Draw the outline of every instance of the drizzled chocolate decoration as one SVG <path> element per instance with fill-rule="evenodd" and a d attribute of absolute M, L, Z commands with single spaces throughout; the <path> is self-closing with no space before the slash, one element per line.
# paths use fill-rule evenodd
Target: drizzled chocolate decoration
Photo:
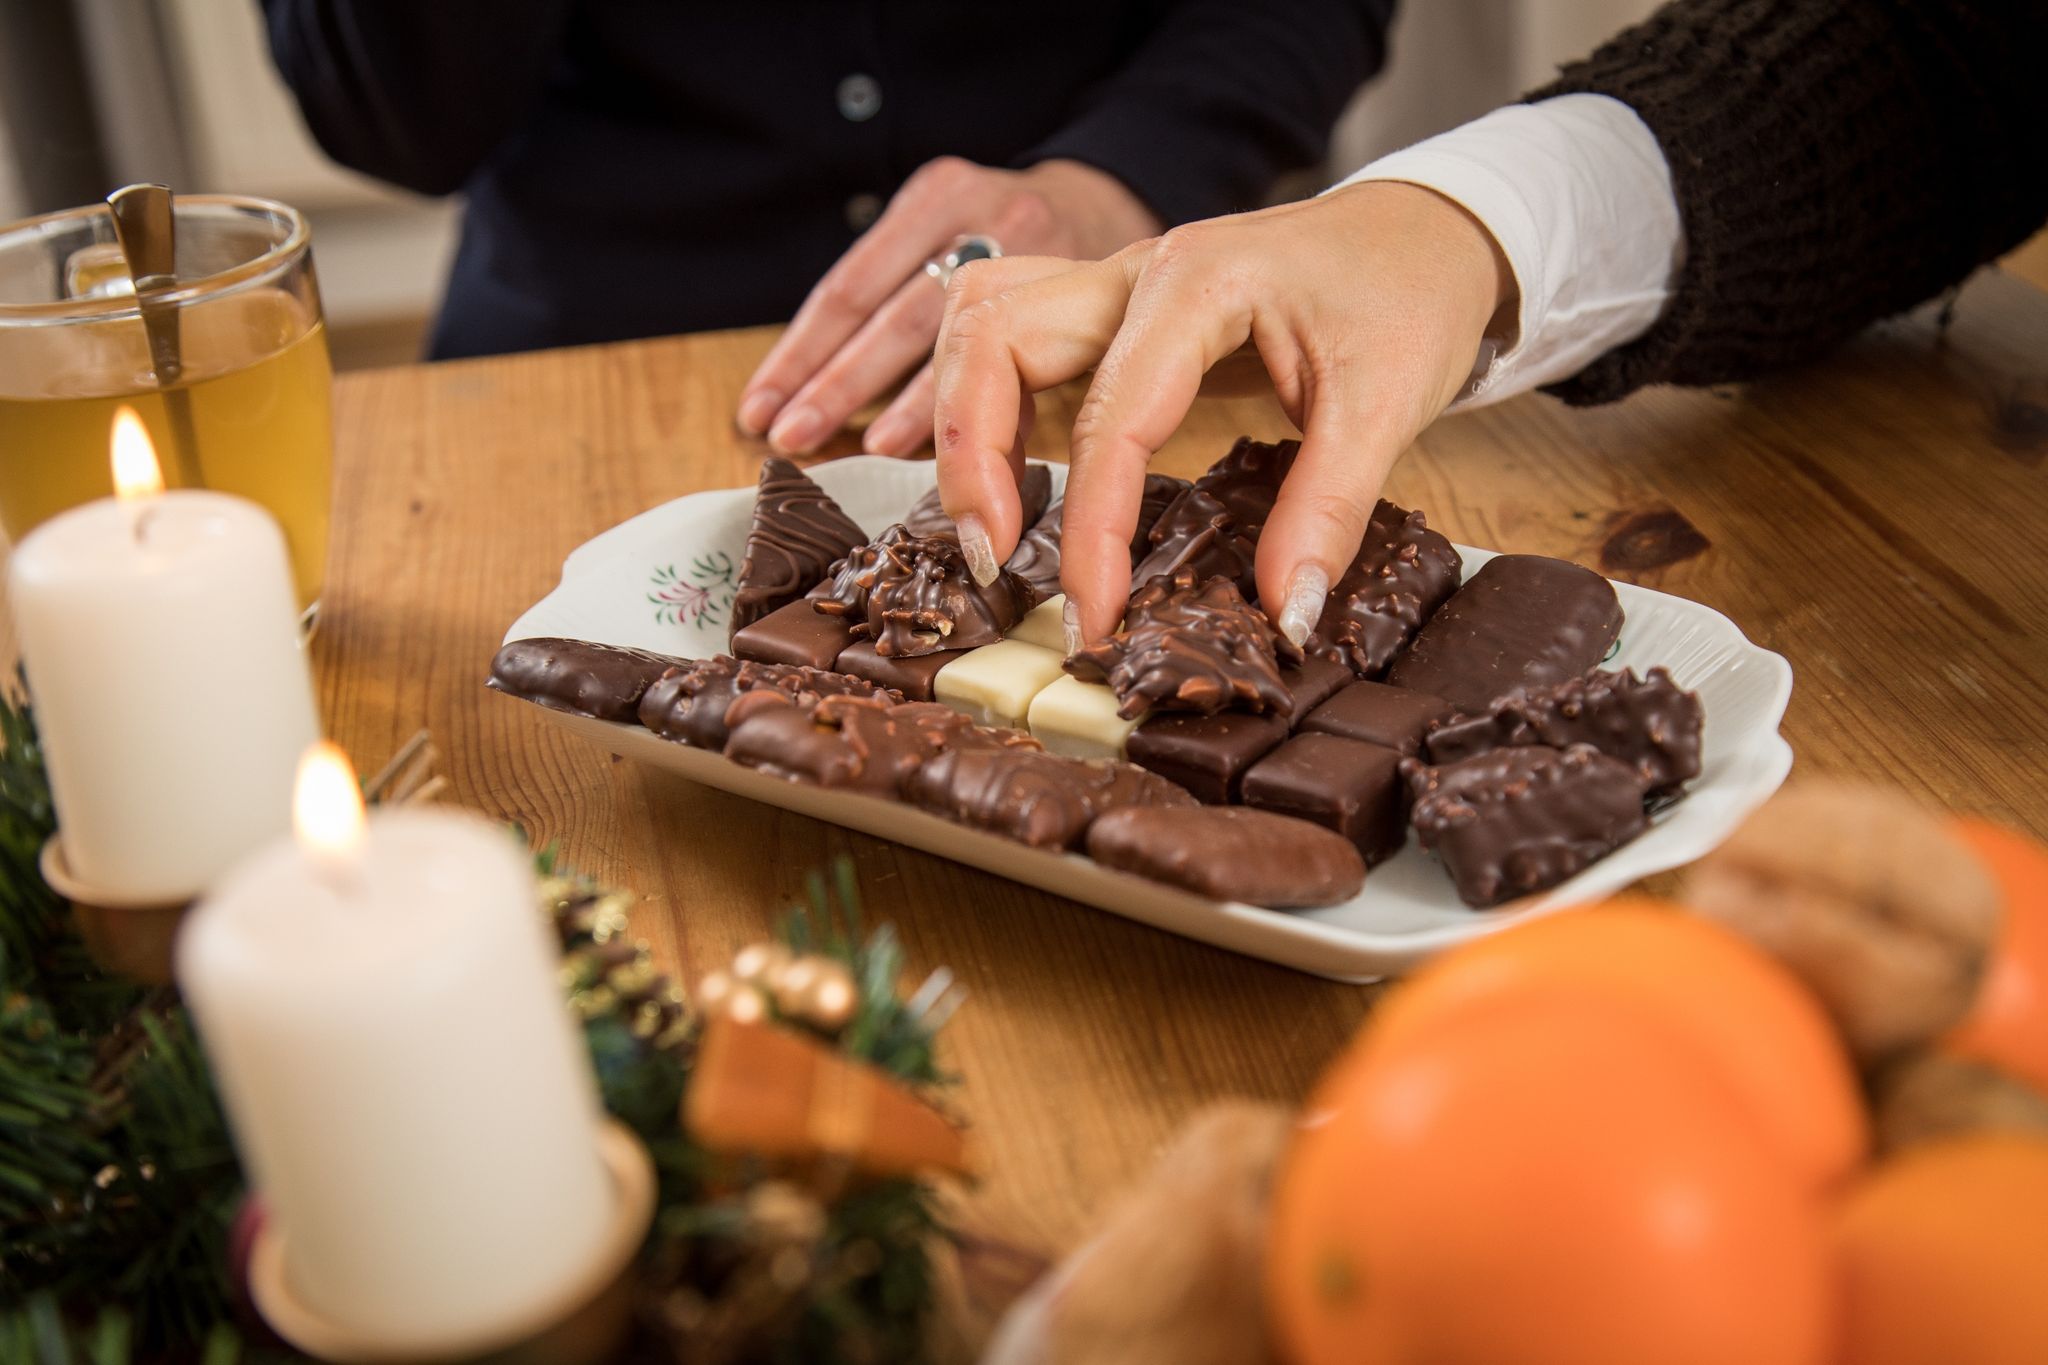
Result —
<path fill-rule="evenodd" d="M 754 509 L 732 607 L 730 636 L 786 603 L 800 599 L 824 577 L 836 561 L 867 541 L 867 536 L 820 487 L 793 463 L 778 456 L 763 460 Z"/>
<path fill-rule="evenodd" d="M 1238 901 L 1270 908 L 1306 908 L 1335 904 L 1356 895 L 1364 883 L 1367 866 L 1356 848 L 1342 836 L 1308 821 L 1242 807 L 1125 807 L 1106 812 L 1088 829 L 1087 846 L 1090 856 L 1103 865 L 1165 883 L 1215 900 Z"/>
<path fill-rule="evenodd" d="M 1458 552 L 1443 535 L 1427 528 L 1424 515 L 1381 499 L 1369 521 L 1357 558 L 1332 590 L 1322 616 L 1305 647 L 1308 654 L 1345 663 L 1360 678 L 1376 678 L 1431 615 L 1457 590 L 1463 566 Z"/>
<path fill-rule="evenodd" d="M 975 583 L 958 540 L 948 536 L 916 536 L 900 525 L 889 527 L 875 543 L 857 548 L 839 563 L 830 587 L 813 602 L 818 612 L 858 620 L 854 633 L 870 640 L 881 657 L 913 657 L 944 651 L 972 648 L 997 641 L 1037 600 L 1026 581 L 1005 569 L 986 587 Z"/>
<path fill-rule="evenodd" d="M 1501 748 L 1542 744 L 1563 749 L 1582 742 L 1633 767 L 1653 796 L 1674 790 L 1700 772 L 1703 711 L 1697 695 L 1678 688 L 1664 668 L 1656 667 L 1639 679 L 1632 670 L 1613 672 L 1595 670 L 1547 688 L 1518 690 L 1498 700 L 1483 714 L 1452 718 L 1429 731 L 1428 750 L 1432 763 L 1452 763 Z"/>
<path fill-rule="evenodd" d="M 1196 480 L 1193 486 L 1212 497 L 1230 512 L 1238 529 L 1255 540 L 1272 512 L 1281 485 L 1297 457 L 1301 443 L 1292 439 L 1269 444 L 1240 436 L 1229 451 Z"/>
<path fill-rule="evenodd" d="M 1151 549 L 1135 566 L 1131 589 L 1134 594 L 1155 578 L 1191 571 L 1199 582 L 1218 577 L 1230 579 L 1247 599 L 1256 597 L 1255 561 L 1256 541 L 1241 529 L 1228 508 L 1211 494 L 1195 486 L 1182 493 L 1165 510 L 1150 533 Z"/>
<path fill-rule="evenodd" d="M 941 535 L 957 537 L 957 529 L 952 518 L 943 511 L 939 489 L 935 486 L 911 506 L 902 523 L 913 535 L 924 537 Z M 1029 528 L 1043 516 L 1051 496 L 1051 473 L 1048 465 L 1028 463 L 1018 485 L 1021 508 L 1019 525 Z"/>
<path fill-rule="evenodd" d="M 1513 689 L 1546 687 L 1585 672 L 1599 662 L 1618 637 L 1624 614 L 1611 584 L 1597 573 L 1567 561 L 1534 555 L 1501 555 L 1485 563 L 1429 620 L 1387 670 L 1385 682 L 1442 697 L 1463 712 L 1479 714 Z"/>
<path fill-rule="evenodd" d="M 724 752 L 736 762 L 784 779 L 892 798 L 900 794 L 905 780 L 930 758 L 949 748 L 1035 751 L 1037 743 L 1022 732 L 977 726 L 952 709 L 930 703 L 894 702 L 878 696 L 834 696 L 806 708 L 773 691 L 755 691 L 735 700 L 727 715 L 732 729 Z"/>
<path fill-rule="evenodd" d="M 1630 765 L 1583 744 L 1562 750 L 1543 745 L 1502 748 L 1444 766 L 1430 767 L 1408 758 L 1400 766 L 1413 800 L 1412 823 L 1423 846 L 1438 853 L 1466 904 L 1481 908 L 1556 886 L 1644 830 L 1644 781 Z"/>
<path fill-rule="evenodd" d="M 637 708 L 639 722 L 656 735 L 694 747 L 717 751 L 724 748 L 729 732 L 729 710 L 739 697 L 758 691 L 771 691 L 807 709 L 828 695 L 881 696 L 890 701 L 902 700 L 898 695 L 844 674 L 808 667 L 743 661 L 722 655 L 673 668 L 648 687 Z"/>
<path fill-rule="evenodd" d="M 559 711 L 614 722 L 631 722 L 644 693 L 666 671 L 687 662 L 681 659 L 641 649 L 555 637 L 535 637 L 506 643 L 494 656 L 487 687 Z"/>
<path fill-rule="evenodd" d="M 1125 806 L 1193 806 L 1195 799 L 1176 785 L 1131 764 L 1110 760 L 1081 760 L 1018 748 L 953 747 L 928 762 L 905 784 L 906 799 L 943 817 L 1039 848 L 1078 848 L 1091 822 L 1104 811 Z"/>
<path fill-rule="evenodd" d="M 1128 719 L 1149 709 L 1195 711 L 1209 715 L 1233 705 L 1255 712 L 1290 712 L 1293 695 L 1279 673 L 1279 658 L 1300 661 L 1299 649 L 1275 631 L 1263 613 L 1249 604 L 1230 580 L 1216 577 L 1199 584 L 1192 570 L 1184 568 L 1171 577 L 1154 578 L 1129 601 L 1122 630 L 1068 657 L 1066 670 L 1085 681 L 1107 682 L 1119 697 L 1119 714 Z"/>
<path fill-rule="evenodd" d="M 1016 574 L 1028 584 L 1039 601 L 1059 593 L 1064 504 L 1063 498 L 1052 503 L 1034 523 L 1029 522 L 1016 548 L 1003 567 Z"/>

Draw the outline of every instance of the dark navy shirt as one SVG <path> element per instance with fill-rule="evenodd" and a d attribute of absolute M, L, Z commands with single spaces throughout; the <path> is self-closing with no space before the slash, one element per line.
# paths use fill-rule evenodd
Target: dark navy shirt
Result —
<path fill-rule="evenodd" d="M 1255 206 L 1279 172 L 1313 163 L 1346 99 L 1380 65 L 1389 0 L 559 0 L 264 0 L 273 54 L 320 145 L 340 163 L 420 193 L 467 195 L 462 237 L 430 348 L 437 358 L 782 321 L 915 168 L 945 153 L 1004 168 L 1069 157 L 1115 174 L 1169 224 Z"/>

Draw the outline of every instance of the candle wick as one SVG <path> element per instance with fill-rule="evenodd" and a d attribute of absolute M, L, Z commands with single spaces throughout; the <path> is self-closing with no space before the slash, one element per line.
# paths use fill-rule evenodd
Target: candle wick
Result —
<path fill-rule="evenodd" d="M 157 499 L 153 497 L 132 499 L 129 511 L 129 526 L 133 540 L 139 546 L 145 545 L 148 525 L 156 509 Z"/>

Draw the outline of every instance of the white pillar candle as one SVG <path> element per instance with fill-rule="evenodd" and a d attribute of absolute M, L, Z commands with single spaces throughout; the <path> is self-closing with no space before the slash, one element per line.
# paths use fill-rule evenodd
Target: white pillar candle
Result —
<path fill-rule="evenodd" d="M 596 1144 L 601 1112 L 589 1063 L 557 982 L 558 959 L 538 910 L 531 867 L 507 831 L 458 813 L 422 809 L 379 812 L 364 827 L 353 775 L 335 750 L 323 744 L 308 757 L 300 781 L 299 835 L 264 849 L 231 871 L 193 912 L 178 942 L 177 980 L 194 1014 L 242 1155 L 269 1216 L 283 1232 L 286 1273 L 296 1298 L 333 1322 L 402 1354 L 473 1340 L 555 1298 L 587 1271 L 612 1219 L 611 1187 Z"/>
<path fill-rule="evenodd" d="M 15 551 L 9 570 L 13 610 L 47 761 L 67 864 L 78 880 L 126 898 L 173 900 L 193 896 L 238 857 L 288 829 L 292 774 L 299 755 L 319 734 L 312 686 L 298 637 L 297 610 L 283 536 L 273 519 L 253 502 L 197 489 L 164 493 L 145 430 L 132 411 L 123 407 L 115 421 L 115 475 L 125 495 L 71 509 L 34 530 Z"/>

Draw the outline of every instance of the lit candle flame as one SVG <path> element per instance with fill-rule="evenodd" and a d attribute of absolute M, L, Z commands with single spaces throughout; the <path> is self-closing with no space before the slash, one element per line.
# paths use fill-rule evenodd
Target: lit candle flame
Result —
<path fill-rule="evenodd" d="M 132 407 L 123 405 L 115 412 L 111 441 L 111 456 L 114 487 L 117 497 L 126 502 L 156 497 L 166 490 L 152 440 L 140 417 Z"/>
<path fill-rule="evenodd" d="M 361 843 L 365 824 L 364 803 L 353 767 L 339 746 L 324 740 L 311 745 L 299 761 L 294 796 L 294 827 L 300 848 L 327 861 L 348 858 Z"/>

